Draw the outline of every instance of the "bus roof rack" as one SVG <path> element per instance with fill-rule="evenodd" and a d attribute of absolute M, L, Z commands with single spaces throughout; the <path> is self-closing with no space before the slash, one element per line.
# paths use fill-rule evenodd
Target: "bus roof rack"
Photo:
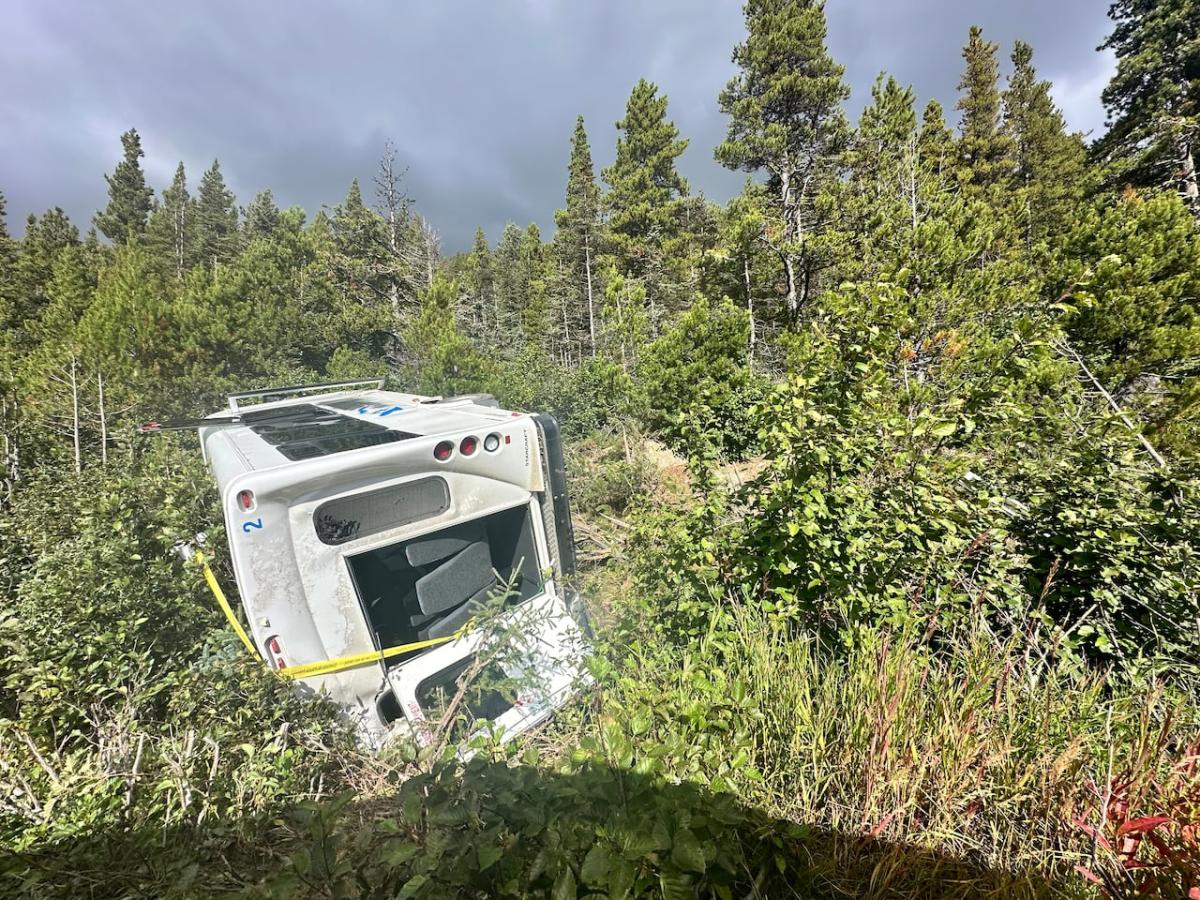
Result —
<path fill-rule="evenodd" d="M 370 386 L 376 389 L 382 389 L 385 381 L 382 377 L 377 379 L 297 385 L 240 392 L 227 395 L 230 411 L 236 411 L 240 410 L 239 401 L 257 397 L 265 398 L 270 397 L 279 397 L 301 393 L 308 391 L 322 391 L 344 389 L 357 387 Z"/>

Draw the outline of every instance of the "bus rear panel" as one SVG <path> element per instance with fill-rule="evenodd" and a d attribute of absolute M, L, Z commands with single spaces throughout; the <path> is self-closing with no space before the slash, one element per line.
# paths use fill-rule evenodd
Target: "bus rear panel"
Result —
<path fill-rule="evenodd" d="M 420 646 L 365 665 L 297 680 L 307 688 L 325 693 L 349 714 L 370 744 L 378 744 L 401 727 L 420 737 L 438 717 L 427 710 L 479 652 L 483 635 L 463 628 L 487 610 L 523 623 L 539 650 L 513 676 L 534 686 L 500 704 L 495 700 L 479 705 L 512 736 L 542 720 L 569 694 L 578 674 L 583 639 L 572 614 L 574 558 L 558 429 L 551 418 L 497 409 L 490 398 L 427 398 L 374 389 L 347 390 L 246 405 L 237 398 L 215 417 L 236 422 L 199 429 L 205 457 L 220 489 L 233 566 L 253 640 L 266 661 L 277 670 L 415 644 Z"/>

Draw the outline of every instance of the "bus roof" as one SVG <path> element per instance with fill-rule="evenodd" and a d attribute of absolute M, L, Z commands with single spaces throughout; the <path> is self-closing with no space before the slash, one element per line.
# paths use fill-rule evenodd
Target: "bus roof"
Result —
<path fill-rule="evenodd" d="M 482 395 L 445 399 L 377 390 L 356 390 L 292 398 L 247 406 L 238 404 L 209 416 L 215 419 L 239 416 L 238 424 L 201 427 L 201 436 L 206 455 L 228 448 L 242 471 L 252 471 L 297 463 L 341 453 L 423 437 L 487 427 L 524 414 L 497 409 L 492 398 Z"/>

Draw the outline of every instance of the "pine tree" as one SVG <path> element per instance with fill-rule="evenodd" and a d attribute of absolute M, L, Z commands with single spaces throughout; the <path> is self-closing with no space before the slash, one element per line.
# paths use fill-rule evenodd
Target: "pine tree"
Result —
<path fill-rule="evenodd" d="M 263 239 L 268 239 L 274 236 L 280 225 L 281 213 L 274 200 L 272 190 L 266 189 L 257 193 L 249 205 L 242 210 L 243 230 L 248 240 Z"/>
<path fill-rule="evenodd" d="M 921 125 L 918 136 L 918 155 L 922 166 L 926 173 L 933 178 L 940 188 L 949 184 L 956 161 L 956 150 L 952 133 L 946 124 L 944 110 L 938 101 L 930 100 L 923 111 Z"/>
<path fill-rule="evenodd" d="M 404 171 L 398 165 L 396 148 L 389 139 L 385 145 L 374 181 L 376 187 L 377 209 L 385 224 L 385 255 L 390 274 L 390 294 L 393 308 L 401 319 L 407 319 L 418 311 L 420 293 L 431 286 L 427 252 L 428 235 L 424 232 L 422 220 L 413 215 L 411 201 L 403 187 Z"/>
<path fill-rule="evenodd" d="M 572 341 L 582 345 L 582 336 L 579 332 L 586 328 L 588 348 L 593 356 L 596 350 L 596 295 L 593 270 L 600 224 L 600 197 L 595 178 L 591 153 L 583 117 L 578 116 L 571 143 L 565 208 L 556 213 L 555 253 L 562 276 L 561 297 L 563 338 L 568 343 Z"/>
<path fill-rule="evenodd" d="M 1081 201 L 1086 154 L 1081 134 L 1068 134 L 1064 116 L 1052 100 L 1049 81 L 1039 80 L 1032 64 L 1032 47 L 1018 40 L 1012 53 L 1013 71 L 1004 94 L 1004 130 L 1010 142 L 1018 190 L 1019 214 L 1028 241 L 1050 234 L 1057 234 L 1071 222 L 1076 205 Z"/>
<path fill-rule="evenodd" d="M 225 184 L 218 159 L 204 174 L 200 182 L 194 209 L 196 251 L 200 260 L 210 266 L 231 260 L 237 249 L 238 239 L 238 213 L 235 195 Z"/>
<path fill-rule="evenodd" d="M 518 331 L 528 283 L 528 275 L 522 250 L 523 231 L 512 222 L 506 224 L 494 254 L 496 312 L 495 337 L 501 348 L 511 350 L 513 337 Z"/>
<path fill-rule="evenodd" d="M 827 26 L 822 3 L 811 0 L 747 0 L 744 10 L 748 36 L 734 51 L 733 60 L 741 70 L 720 95 L 720 109 L 731 118 L 726 140 L 716 149 L 716 158 L 726 167 L 754 172 L 766 169 L 781 224 L 771 241 L 783 265 L 786 285 L 785 296 L 788 314 L 794 317 L 814 291 L 822 264 L 810 244 L 826 224 L 814 198 L 836 175 L 839 158 L 850 134 L 841 106 L 850 93 L 843 80 L 844 68 L 833 61 L 826 48 Z"/>
<path fill-rule="evenodd" d="M 475 340 L 484 345 L 494 338 L 495 324 L 497 320 L 496 293 L 491 250 L 483 228 L 478 226 L 474 238 L 473 248 L 468 259 L 468 274 L 470 300 L 468 307 L 468 334 Z"/>
<path fill-rule="evenodd" d="M 37 346 L 24 360 L 22 380 L 29 414 L 35 427 L 68 437 L 71 442 L 73 464 L 76 472 L 81 471 L 85 446 L 91 443 L 87 435 L 94 431 L 106 431 L 106 417 L 96 417 L 105 421 L 105 427 L 91 427 L 88 409 L 98 406 L 87 400 L 103 382 L 103 372 L 85 360 L 78 336 L 78 325 L 90 305 L 95 287 L 82 250 L 79 246 L 68 246 L 57 255 L 52 276 L 47 286 L 48 305 L 42 317 L 31 327 Z M 102 454 L 106 456 L 107 448 L 102 445 Z"/>
<path fill-rule="evenodd" d="M 1122 400 L 1122 405 L 1150 407 L 1150 416 L 1161 428 L 1190 407 L 1194 429 L 1196 403 L 1200 402 L 1200 382 L 1196 362 L 1200 357 L 1200 313 L 1194 300 L 1200 295 L 1200 235 L 1186 206 L 1175 196 L 1166 193 L 1146 199 L 1131 191 L 1114 204 L 1085 212 L 1064 238 L 1046 294 L 1066 307 L 1065 327 L 1073 348 L 1085 357 L 1107 389 Z"/>
<path fill-rule="evenodd" d="M 116 244 L 123 244 L 133 235 L 143 234 L 153 203 L 153 191 L 146 183 L 139 159 L 144 156 L 139 135 L 134 128 L 121 135 L 124 156 L 112 175 L 105 176 L 108 184 L 109 202 L 104 211 L 96 214 L 93 221 L 102 233 Z"/>
<path fill-rule="evenodd" d="M 194 259 L 194 225 L 195 211 L 188 192 L 184 165 L 181 160 L 178 165 L 171 185 L 162 193 L 162 202 L 151 215 L 147 228 L 147 236 L 153 248 L 170 260 L 177 281 L 182 281 L 185 273 L 190 269 Z"/>
<path fill-rule="evenodd" d="M 8 230 L 6 200 L 4 194 L 0 190 L 0 331 L 7 333 L 16 323 L 17 288 L 17 269 L 18 247 L 17 242 L 12 239 Z"/>
<path fill-rule="evenodd" d="M 1111 49 L 1117 57 L 1117 71 L 1101 95 L 1109 117 L 1109 130 L 1096 146 L 1097 157 L 1113 166 L 1115 178 L 1139 186 L 1169 186 L 1181 194 L 1194 216 L 1200 217 L 1200 191 L 1196 169 L 1197 143 L 1200 139 L 1200 12 L 1200 5 L 1193 0 L 1115 0 L 1108 11 L 1115 28 L 1100 49 Z"/>
<path fill-rule="evenodd" d="M 330 236 L 325 255 L 334 286 L 340 296 L 345 314 L 353 316 L 354 323 L 345 325 L 349 332 L 357 334 L 373 334 L 371 350 L 377 355 L 384 353 L 393 342 L 400 326 L 400 319 L 394 305 L 393 289 L 396 282 L 398 261 L 389 251 L 387 235 L 387 224 L 379 214 L 365 205 L 358 181 L 354 179 L 344 201 L 334 209 L 334 214 L 328 221 Z"/>
<path fill-rule="evenodd" d="M 19 254 L 15 262 L 15 275 L 13 287 L 14 303 L 6 327 L 25 332 L 35 319 L 41 315 L 49 301 L 47 290 L 60 255 L 66 248 L 79 246 L 79 231 L 61 208 L 56 207 L 47 211 L 39 218 L 32 215 L 28 217 L 24 236 L 19 245 Z"/>
<path fill-rule="evenodd" d="M 843 242 L 847 252 L 843 265 L 843 275 L 861 278 L 863 268 L 871 272 L 882 260 L 893 261 L 906 257 L 911 251 L 912 239 L 922 213 L 922 171 L 919 161 L 919 142 L 913 90 L 902 86 L 893 77 L 880 74 L 872 90 L 873 102 L 862 112 L 857 131 L 846 155 L 848 180 L 835 192 L 842 219 L 854 232 Z"/>
<path fill-rule="evenodd" d="M 748 355 L 753 360 L 761 335 L 758 307 L 778 270 L 777 260 L 770 252 L 765 238 L 769 199 L 767 188 L 748 178 L 742 193 L 732 198 L 719 215 L 720 240 L 718 251 L 709 255 L 719 261 L 721 280 L 706 291 L 707 295 L 729 297 L 745 307 L 749 319 L 748 338 Z"/>
<path fill-rule="evenodd" d="M 433 285 L 422 295 L 419 315 L 405 330 L 405 344 L 408 349 L 408 362 L 414 369 L 415 388 L 423 393 L 447 396 L 478 390 L 483 385 L 488 361 L 473 349 L 469 340 L 458 331 L 456 310 L 459 294 L 459 285 L 442 275 L 435 274 Z"/>
<path fill-rule="evenodd" d="M 615 124 L 620 131 L 614 164 L 603 170 L 603 177 L 611 188 L 605 198 L 611 246 L 623 269 L 638 278 L 647 279 L 667 248 L 680 238 L 683 226 L 681 201 L 688 193 L 687 181 L 676 170 L 676 160 L 687 146 L 687 140 L 680 140 L 678 128 L 666 117 L 668 99 L 658 95 L 657 85 L 641 79 L 634 87 L 627 104 L 625 116 Z"/>
<path fill-rule="evenodd" d="M 960 149 L 965 178 L 974 186 L 985 187 L 1004 182 L 1011 170 L 1011 156 L 1008 138 L 1001 129 L 1001 96 L 998 85 L 999 74 L 997 54 L 998 45 L 984 40 L 981 27 L 971 26 L 968 41 L 962 52 L 966 67 L 958 85 L 961 95 L 956 108 L 962 112 Z"/>
<path fill-rule="evenodd" d="M 548 269 L 545 245 L 541 242 L 540 229 L 532 222 L 521 235 L 520 252 L 523 269 L 524 288 L 520 311 L 521 332 L 526 347 L 535 347 L 546 351 L 551 345 L 555 337 L 553 329 L 548 287 Z"/>
<path fill-rule="evenodd" d="M 189 354 L 189 349 L 173 339 L 164 341 L 164 332 L 171 333 L 172 309 L 160 274 L 160 268 L 142 245 L 132 242 L 117 250 L 111 263 L 101 274 L 93 297 L 77 329 L 79 354 L 104 372 L 112 405 L 147 412 L 161 399 L 172 392 L 167 380 Z M 187 408 L 187 399 L 175 398 L 177 408 Z"/>

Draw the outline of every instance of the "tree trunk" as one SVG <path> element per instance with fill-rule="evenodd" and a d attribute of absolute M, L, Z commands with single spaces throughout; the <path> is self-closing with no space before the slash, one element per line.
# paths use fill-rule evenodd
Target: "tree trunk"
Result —
<path fill-rule="evenodd" d="M 78 381 L 77 374 L 77 359 L 72 356 L 70 368 L 70 381 L 73 407 L 72 418 L 72 428 L 75 472 L 81 474 L 81 448 Z"/>
<path fill-rule="evenodd" d="M 177 272 L 177 281 L 182 282 L 184 274 L 185 262 L 185 222 L 186 208 L 181 204 L 175 215 L 175 249 Z"/>
<path fill-rule="evenodd" d="M 1190 143 L 1185 135 L 1179 139 L 1179 147 L 1181 167 L 1180 176 L 1181 185 L 1180 192 L 1185 202 L 1195 217 L 1200 218 L 1200 185 L 1198 185 L 1194 153 Z"/>
<path fill-rule="evenodd" d="M 794 319 L 797 315 L 799 304 L 796 270 L 796 261 L 792 250 L 789 245 L 796 239 L 795 224 L 797 220 L 793 206 L 791 179 L 792 175 L 785 162 L 783 169 L 780 173 L 781 197 L 784 229 L 782 253 L 785 271 L 786 283 L 785 301 L 789 319 Z"/>
<path fill-rule="evenodd" d="M 107 466 L 107 422 L 103 378 L 101 370 L 97 370 L 98 403 L 99 407 L 99 416 L 101 435 L 101 449 L 102 465 Z"/>
<path fill-rule="evenodd" d="M 594 312 L 593 286 L 591 266 L 590 236 L 585 236 L 585 266 L 588 306 L 588 314 L 591 354 L 594 358 L 596 352 L 596 336 Z"/>
<path fill-rule="evenodd" d="M 749 361 L 753 363 L 756 339 L 756 333 L 753 303 L 753 298 L 750 274 L 749 256 L 743 258 L 743 273 L 749 319 L 749 332 L 748 347 Z"/>

